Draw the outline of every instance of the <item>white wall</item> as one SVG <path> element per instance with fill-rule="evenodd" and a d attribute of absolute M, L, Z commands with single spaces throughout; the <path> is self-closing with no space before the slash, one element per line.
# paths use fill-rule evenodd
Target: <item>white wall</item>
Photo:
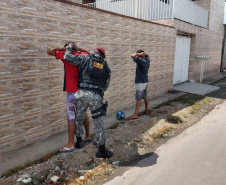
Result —
<path fill-rule="evenodd" d="M 224 24 L 226 24 L 226 1 L 225 3 L 224 16 Z"/>
<path fill-rule="evenodd" d="M 82 4 L 82 0 L 68 0 L 76 3 L 78 3 Z"/>

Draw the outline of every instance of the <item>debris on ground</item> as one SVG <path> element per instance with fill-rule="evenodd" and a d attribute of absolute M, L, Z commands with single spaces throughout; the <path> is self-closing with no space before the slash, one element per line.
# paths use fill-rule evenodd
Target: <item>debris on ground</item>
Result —
<path fill-rule="evenodd" d="M 87 183 L 99 184 L 113 174 L 120 165 L 131 162 L 143 155 L 149 150 L 149 152 L 156 142 L 161 139 L 166 140 L 175 135 L 175 130 L 186 128 L 197 122 L 202 117 L 215 107 L 222 100 L 211 98 L 211 101 L 206 101 L 206 104 L 200 104 L 197 110 L 194 114 L 190 114 L 195 101 L 200 101 L 205 99 L 205 97 L 198 97 L 194 95 L 186 95 L 175 100 L 149 110 L 149 114 L 140 115 L 138 119 L 134 120 L 125 120 L 118 123 L 112 128 L 107 130 L 106 135 L 107 140 L 106 145 L 107 148 L 114 152 L 113 158 L 107 159 L 96 158 L 96 153 L 98 149 L 95 140 L 91 143 L 87 143 L 84 148 L 70 153 L 57 154 L 51 157 L 47 160 L 41 163 L 30 166 L 20 170 L 12 175 L 2 177 L 0 182 L 7 184 L 14 184 L 21 183 L 18 185 L 27 184 L 35 184 L 39 185 L 56 184 L 79 184 L 81 185 Z"/>

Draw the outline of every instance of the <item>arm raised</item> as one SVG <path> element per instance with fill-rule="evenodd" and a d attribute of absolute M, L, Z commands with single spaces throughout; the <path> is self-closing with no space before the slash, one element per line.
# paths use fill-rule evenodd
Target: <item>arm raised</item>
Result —
<path fill-rule="evenodd" d="M 73 50 L 73 45 L 69 45 L 65 52 L 64 56 L 64 60 L 73 65 L 79 66 L 81 63 L 85 61 L 86 55 L 81 55 L 83 54 L 79 55 L 74 55 L 72 54 Z"/>
<path fill-rule="evenodd" d="M 64 48 L 57 48 L 47 49 L 47 54 L 53 56 L 55 56 L 55 51 L 62 51 L 66 50 L 66 47 L 62 47 Z"/>

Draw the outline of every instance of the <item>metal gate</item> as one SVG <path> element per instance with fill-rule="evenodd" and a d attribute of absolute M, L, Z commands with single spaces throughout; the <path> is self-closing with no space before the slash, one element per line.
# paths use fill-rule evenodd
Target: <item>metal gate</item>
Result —
<path fill-rule="evenodd" d="M 189 59 L 190 55 L 190 48 L 191 38 L 189 37 L 177 36 L 176 41 L 175 59 L 174 68 L 174 75 L 173 84 L 175 84 L 189 80 L 188 79 Z"/>

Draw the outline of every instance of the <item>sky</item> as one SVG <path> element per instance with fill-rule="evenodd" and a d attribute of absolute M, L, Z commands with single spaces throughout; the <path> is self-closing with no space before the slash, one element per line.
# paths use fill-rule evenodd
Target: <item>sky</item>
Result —
<path fill-rule="evenodd" d="M 224 16 L 224 24 L 226 24 L 226 1 L 225 3 Z"/>

